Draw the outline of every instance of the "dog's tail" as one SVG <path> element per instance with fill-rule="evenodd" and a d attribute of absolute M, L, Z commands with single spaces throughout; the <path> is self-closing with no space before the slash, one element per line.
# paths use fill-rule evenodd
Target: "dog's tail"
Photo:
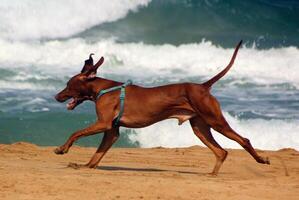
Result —
<path fill-rule="evenodd" d="M 205 86 L 207 88 L 211 88 L 211 86 L 226 74 L 232 66 L 233 64 L 239 49 L 242 43 L 242 40 L 241 40 L 236 47 L 233 55 L 230 61 L 230 62 L 224 70 L 223 70 L 215 76 L 206 82 L 201 85 Z"/>

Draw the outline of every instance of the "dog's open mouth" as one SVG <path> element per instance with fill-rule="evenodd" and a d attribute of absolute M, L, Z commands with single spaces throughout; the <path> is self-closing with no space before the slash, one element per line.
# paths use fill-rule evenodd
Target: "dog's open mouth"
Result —
<path fill-rule="evenodd" d="M 78 100 L 75 98 L 71 98 L 71 100 L 66 104 L 68 105 L 66 105 L 68 110 L 72 110 L 76 107 Z"/>
<path fill-rule="evenodd" d="M 94 97 L 90 96 L 86 96 L 82 97 L 72 97 L 68 103 L 67 102 L 67 106 L 66 104 L 68 110 L 73 110 L 76 106 L 80 104 L 84 101 L 86 100 L 90 100 L 94 101 Z"/>

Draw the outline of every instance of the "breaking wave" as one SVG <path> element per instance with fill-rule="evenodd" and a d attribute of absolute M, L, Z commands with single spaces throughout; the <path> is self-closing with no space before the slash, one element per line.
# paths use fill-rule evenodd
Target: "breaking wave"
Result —
<path fill-rule="evenodd" d="M 226 49 L 215 45 L 209 41 L 203 41 L 199 43 L 187 44 L 176 46 L 168 44 L 162 45 L 151 45 L 140 43 L 117 43 L 112 40 L 105 40 L 94 43 L 89 43 L 81 39 L 71 39 L 66 41 L 29 42 L 12 42 L 0 40 L 0 70 L 5 70 L 6 74 L 2 73 L 2 82 L 0 88 L 6 88 L 8 82 L 12 84 L 21 84 L 28 85 L 27 80 L 31 81 L 30 84 L 39 84 L 38 80 L 51 79 L 55 82 L 60 79 L 62 84 L 66 76 L 71 76 L 80 71 L 84 61 L 92 51 L 96 54 L 95 59 L 103 55 L 106 61 L 99 71 L 99 76 L 107 76 L 111 74 L 130 77 L 138 81 L 149 79 L 153 82 L 162 79 L 167 79 L 177 81 L 184 77 L 200 77 L 197 82 L 205 80 L 213 76 L 226 66 L 232 56 L 233 48 Z M 236 81 L 228 82 L 234 84 L 243 85 L 249 83 L 265 85 L 289 83 L 293 87 L 299 87 L 299 72 L 298 68 L 299 58 L 299 49 L 295 47 L 274 48 L 266 50 L 258 50 L 254 48 L 243 47 L 239 52 L 234 66 L 229 73 L 228 77 Z M 33 78 L 38 81 L 32 82 Z"/>
<path fill-rule="evenodd" d="M 11 40 L 27 40 L 40 39 L 63 38 L 68 37 L 92 27 L 107 22 L 111 22 L 117 20 L 126 16 L 129 11 L 137 11 L 138 8 L 142 6 L 146 6 L 150 0 L 100 0 L 102 1 L 92 0 L 87 1 L 81 0 L 54 0 L 50 1 L 44 0 L 37 1 L 31 0 L 16 1 L 6 0 L 2 0 L 0 4 L 0 38 L 3 38 Z"/>

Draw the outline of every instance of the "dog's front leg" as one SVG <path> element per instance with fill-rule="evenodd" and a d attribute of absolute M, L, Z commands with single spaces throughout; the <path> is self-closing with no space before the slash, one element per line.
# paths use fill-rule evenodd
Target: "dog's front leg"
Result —
<path fill-rule="evenodd" d="M 90 168 L 96 168 L 101 159 L 102 159 L 108 150 L 109 150 L 119 137 L 119 128 L 114 128 L 110 130 L 105 132 L 104 136 L 101 143 L 96 152 L 92 157 L 90 161 L 84 166 L 86 166 Z"/>
<path fill-rule="evenodd" d="M 65 144 L 55 149 L 54 152 L 57 154 L 63 154 L 67 153 L 69 149 L 76 140 L 80 138 L 98 133 L 107 131 L 107 130 L 111 129 L 111 123 L 108 123 L 104 121 L 97 121 L 97 122 L 86 128 L 78 131 L 72 134 L 66 142 Z"/>

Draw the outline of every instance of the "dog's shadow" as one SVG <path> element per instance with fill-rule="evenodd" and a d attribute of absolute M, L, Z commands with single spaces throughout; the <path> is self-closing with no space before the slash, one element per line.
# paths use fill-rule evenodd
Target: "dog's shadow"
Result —
<path fill-rule="evenodd" d="M 129 167 L 115 166 L 98 166 L 95 168 L 99 170 L 114 171 L 124 171 L 141 172 L 172 172 L 188 174 L 200 175 L 204 175 L 206 173 L 191 172 L 189 171 L 173 170 L 158 169 L 154 168 L 133 168 Z"/>
<path fill-rule="evenodd" d="M 215 177 L 209 173 L 197 172 L 186 171 L 178 170 L 159 169 L 155 168 L 138 168 L 132 167 L 114 166 L 98 166 L 94 169 L 98 170 L 111 171 L 122 171 L 141 172 L 154 172 L 152 173 L 159 172 L 168 172 L 185 174 L 194 175 L 207 176 L 211 177 L 209 176 Z M 66 167 L 68 168 L 79 169 L 83 166 L 81 164 L 73 163 L 69 163 L 70 164 Z"/>

